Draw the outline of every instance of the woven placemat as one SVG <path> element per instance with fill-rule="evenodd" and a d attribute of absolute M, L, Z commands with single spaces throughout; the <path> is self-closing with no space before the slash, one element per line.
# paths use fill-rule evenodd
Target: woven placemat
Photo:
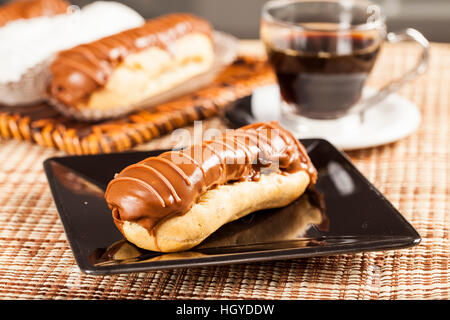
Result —
<path fill-rule="evenodd" d="M 422 122 L 418 131 L 407 138 L 392 144 L 348 153 L 355 164 L 363 173 L 417 229 L 423 239 L 420 245 L 408 249 L 258 263 L 103 276 L 93 276 L 80 273 L 65 237 L 42 167 L 42 161 L 49 157 L 66 153 L 27 142 L 12 140 L 0 141 L 0 299 L 196 299 L 228 298 L 247 299 L 276 298 L 289 299 L 450 299 L 449 270 L 450 154 L 449 150 L 450 96 L 450 44 L 432 44 L 430 68 L 426 74 L 400 91 L 401 95 L 411 100 L 419 106 L 422 114 Z M 414 64 L 416 48 L 406 44 L 385 47 L 370 81 L 370 85 L 377 86 L 399 74 L 409 65 Z M 137 148 L 143 149 L 171 147 L 171 139 L 163 136 Z M 206 127 L 224 129 L 225 125 L 217 117 L 205 122 Z"/>

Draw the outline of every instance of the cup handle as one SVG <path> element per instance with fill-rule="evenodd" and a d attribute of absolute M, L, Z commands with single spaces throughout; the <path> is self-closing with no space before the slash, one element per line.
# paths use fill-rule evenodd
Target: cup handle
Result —
<path fill-rule="evenodd" d="M 391 81 L 379 89 L 377 93 L 364 99 L 358 103 L 352 111 L 352 113 L 358 113 L 363 117 L 365 111 L 366 111 L 383 100 L 391 94 L 399 90 L 404 85 L 425 72 L 428 66 L 429 54 L 429 48 L 430 46 L 428 41 L 418 30 L 411 28 L 409 28 L 402 31 L 387 33 L 387 41 L 390 43 L 396 43 L 406 41 L 413 41 L 419 44 L 422 49 L 421 57 L 415 66 L 409 70 L 401 77 Z"/>

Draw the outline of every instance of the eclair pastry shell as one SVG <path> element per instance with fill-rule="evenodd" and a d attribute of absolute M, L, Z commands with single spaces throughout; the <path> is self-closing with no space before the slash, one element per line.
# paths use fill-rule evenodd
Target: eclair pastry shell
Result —
<path fill-rule="evenodd" d="M 201 196 L 199 200 L 189 211 L 182 215 L 170 216 L 161 221 L 150 231 L 135 222 L 115 220 L 117 226 L 127 240 L 144 249 L 163 252 L 174 252 L 187 250 L 197 245 L 226 223 L 233 221 L 255 211 L 286 206 L 302 195 L 310 183 L 310 176 L 302 170 L 297 172 L 289 174 L 272 173 L 267 175 L 262 175 L 260 181 L 247 181 L 221 185 L 214 189 L 209 190 Z"/>

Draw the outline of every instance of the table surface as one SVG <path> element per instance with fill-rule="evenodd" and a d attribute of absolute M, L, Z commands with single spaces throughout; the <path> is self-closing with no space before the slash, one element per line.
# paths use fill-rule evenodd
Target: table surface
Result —
<path fill-rule="evenodd" d="M 361 171 L 393 204 L 418 231 L 423 239 L 419 246 L 407 249 L 268 262 L 101 276 L 85 275 L 78 269 L 61 225 L 42 166 L 44 159 L 64 153 L 25 142 L 4 140 L 0 141 L 0 299 L 235 299 L 450 299 L 449 280 L 450 145 L 450 45 L 432 43 L 430 67 L 426 74 L 401 89 L 400 94 L 418 105 L 422 115 L 422 122 L 417 132 L 398 142 L 379 147 L 349 152 L 350 158 Z M 415 62 L 417 50 L 412 44 L 385 45 L 368 84 L 377 87 L 401 73 Z M 143 150 L 171 147 L 171 137 L 162 137 L 135 148 Z M 261 44 L 255 41 L 241 41 L 240 51 L 249 54 L 261 54 Z M 216 117 L 205 122 L 206 127 L 225 129 L 225 124 Z"/>

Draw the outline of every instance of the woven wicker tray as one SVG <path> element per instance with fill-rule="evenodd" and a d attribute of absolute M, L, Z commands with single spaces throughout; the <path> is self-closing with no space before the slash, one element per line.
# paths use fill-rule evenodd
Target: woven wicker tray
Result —
<path fill-rule="evenodd" d="M 266 61 L 255 58 L 241 57 L 228 67 L 208 86 L 187 95 L 157 106 L 139 111 L 120 118 L 92 123 L 75 121 L 60 114 L 47 104 L 41 104 L 33 106 L 8 108 L 0 106 L 0 136 L 9 139 L 27 140 L 40 145 L 59 149 L 71 154 L 93 154 L 123 151 L 184 126 L 198 120 L 202 120 L 218 114 L 230 103 L 251 93 L 254 88 L 274 82 L 275 78 Z"/>

